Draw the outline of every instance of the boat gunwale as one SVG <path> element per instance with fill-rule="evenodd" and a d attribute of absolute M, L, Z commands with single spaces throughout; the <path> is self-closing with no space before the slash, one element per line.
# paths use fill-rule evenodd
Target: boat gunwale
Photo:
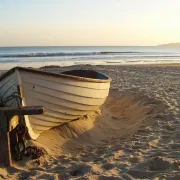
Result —
<path fill-rule="evenodd" d="M 0 81 L 17 70 L 23 71 L 27 71 L 39 74 L 48 75 L 56 77 L 66 78 L 69 79 L 73 79 L 86 82 L 104 83 L 107 83 L 112 81 L 112 79 L 108 76 L 93 70 L 93 71 L 103 75 L 107 77 L 108 79 L 105 80 L 97 79 L 90 78 L 77 76 L 62 74 L 52 73 L 54 72 L 48 72 L 37 69 L 30 68 L 20 67 L 16 66 L 18 67 L 15 67 L 6 72 L 0 76 Z"/>

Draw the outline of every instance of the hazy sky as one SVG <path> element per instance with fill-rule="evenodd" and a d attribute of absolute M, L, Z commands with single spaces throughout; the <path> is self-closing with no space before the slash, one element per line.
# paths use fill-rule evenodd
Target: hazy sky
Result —
<path fill-rule="evenodd" d="M 180 0 L 0 0 L 0 46 L 8 46 L 55 45 L 132 45 L 154 45 L 172 42 L 180 42 Z"/>

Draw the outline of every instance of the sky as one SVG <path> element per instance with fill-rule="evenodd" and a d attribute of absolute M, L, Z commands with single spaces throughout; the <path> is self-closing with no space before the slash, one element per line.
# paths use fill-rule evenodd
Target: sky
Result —
<path fill-rule="evenodd" d="M 180 23 L 179 19 L 180 15 L 180 0 L 101 0 L 0 0 L 0 46 L 102 46 L 116 46 L 120 45 L 125 46 L 132 45 L 154 45 L 167 43 L 180 42 Z"/>

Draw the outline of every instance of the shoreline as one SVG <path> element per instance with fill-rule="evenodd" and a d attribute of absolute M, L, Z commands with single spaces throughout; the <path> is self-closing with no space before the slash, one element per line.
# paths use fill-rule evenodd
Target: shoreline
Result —
<path fill-rule="evenodd" d="M 101 66 L 115 66 L 124 67 L 128 66 L 133 67 L 131 66 L 140 67 L 157 67 L 155 66 L 160 67 L 177 67 L 175 66 L 179 67 L 180 66 L 180 62 L 174 63 L 168 62 L 170 63 L 130 63 L 126 64 L 128 63 L 113 64 L 114 62 L 110 63 L 104 64 L 91 64 L 87 63 L 67 65 L 63 66 L 58 65 L 54 64 L 50 64 L 38 67 L 25 66 L 22 65 L 12 66 L 12 68 L 1 68 L 0 66 L 0 73 L 3 72 L 5 72 L 13 68 L 18 66 L 21 67 L 28 67 L 37 69 L 54 68 L 61 68 L 65 67 L 65 68 L 81 66 L 98 66 L 96 67 Z"/>
<path fill-rule="evenodd" d="M 107 61 L 103 60 L 105 61 L 90 60 L 92 61 L 68 61 L 50 62 L 33 62 L 21 63 L 23 62 L 15 63 L 0 63 L 0 71 L 6 71 L 13 68 L 17 66 L 24 67 L 40 68 L 44 66 L 55 66 L 64 67 L 73 66 L 84 65 L 101 66 L 151 66 L 149 65 L 154 66 L 158 65 L 158 66 L 162 65 L 166 66 L 173 65 L 179 65 L 180 63 L 180 62 L 174 62 L 170 61 L 165 63 L 153 62 L 138 62 L 134 61 L 125 63 L 126 62 L 110 61 L 112 60 Z"/>

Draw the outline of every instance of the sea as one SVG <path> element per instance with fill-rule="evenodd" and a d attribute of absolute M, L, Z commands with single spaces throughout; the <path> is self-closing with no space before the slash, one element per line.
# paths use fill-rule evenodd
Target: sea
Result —
<path fill-rule="evenodd" d="M 180 47 L 156 46 L 32 46 L 30 47 L 0 47 L 0 70 L 6 70 L 12 68 L 16 66 L 31 67 L 35 67 L 35 68 L 39 67 L 52 65 L 65 66 L 82 64 L 103 65 L 108 65 L 131 64 L 139 64 L 172 63 L 180 63 Z"/>

